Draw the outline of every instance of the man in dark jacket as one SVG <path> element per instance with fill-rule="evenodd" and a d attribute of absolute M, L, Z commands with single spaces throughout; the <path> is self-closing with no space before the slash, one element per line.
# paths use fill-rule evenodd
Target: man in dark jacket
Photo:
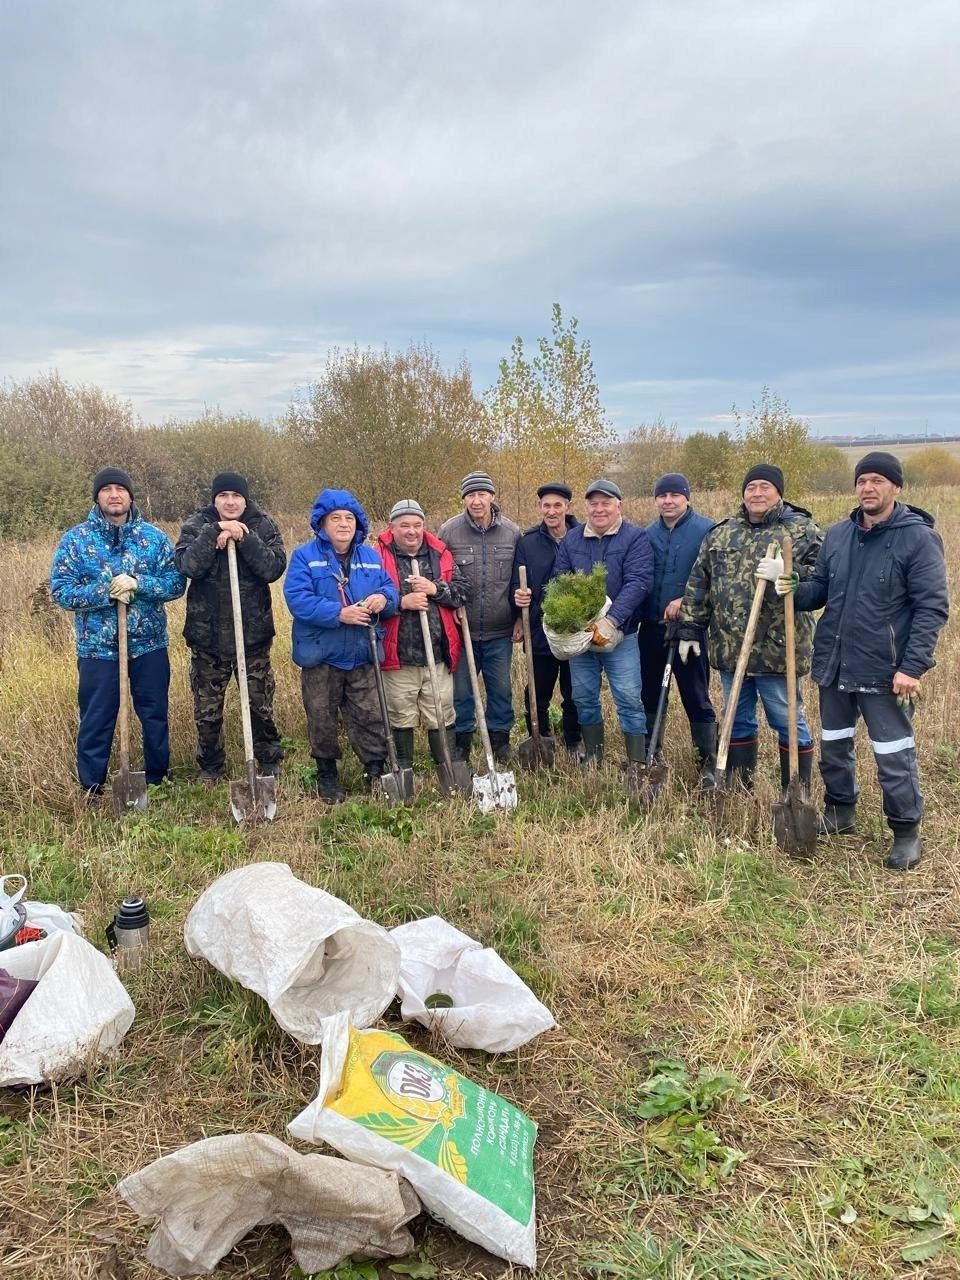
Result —
<path fill-rule="evenodd" d="M 415 729 L 421 722 L 426 727 L 432 759 L 439 764 L 444 759 L 440 733 L 452 733 L 454 724 L 453 675 L 460 659 L 462 638 L 454 612 L 469 600 L 469 586 L 446 544 L 425 529 L 425 512 L 415 499 L 400 499 L 391 510 L 389 527 L 379 535 L 377 546 L 383 565 L 400 594 L 399 611 L 385 622 L 383 673 L 389 717 L 401 767 L 413 767 Z M 442 718 L 438 720 L 429 673 L 421 617 L 426 613 L 439 686 Z"/>
<path fill-rule="evenodd" d="M 644 604 L 638 636 L 644 704 L 649 725 L 655 717 L 665 671 L 668 646 L 676 636 L 678 618 L 686 585 L 705 535 L 714 527 L 714 521 L 697 513 L 690 504 L 690 487 L 685 475 L 670 472 L 657 479 L 653 495 L 659 515 L 646 529 L 654 554 L 654 585 Z M 700 790 L 709 790 L 715 785 L 716 741 L 716 715 L 709 696 L 709 665 L 705 644 L 701 644 L 701 653 L 683 663 L 674 663 L 673 671 L 700 766 Z"/>
<path fill-rule="evenodd" d="M 646 760 L 646 730 L 638 647 L 633 641 L 642 607 L 653 581 L 653 554 L 646 531 L 622 518 L 622 492 L 614 482 L 598 478 L 586 490 L 587 522 L 567 532 L 558 550 L 553 576 L 575 571 L 589 574 L 598 562 L 606 565 L 606 591 L 612 605 L 595 626 L 598 639 L 587 651 L 570 659 L 573 695 L 577 707 L 585 753 L 585 764 L 598 763 L 603 755 L 604 733 L 600 695 L 602 676 L 605 672 L 624 736 L 628 765 L 641 766 Z"/>
<path fill-rule="evenodd" d="M 183 636 L 191 651 L 190 678 L 198 740 L 197 760 L 200 780 L 212 786 L 225 775 L 223 716 L 226 690 L 237 669 L 227 545 L 233 542 L 236 553 L 253 742 L 260 775 L 278 777 L 283 754 L 280 735 L 272 717 L 275 680 L 270 661 L 270 649 L 275 632 L 269 584 L 280 578 L 286 566 L 286 555 L 278 525 L 251 499 L 246 477 L 236 472 L 221 472 L 211 483 L 211 504 L 198 510 L 184 523 L 175 550 L 175 566 L 190 579 Z"/>
<path fill-rule="evenodd" d="M 942 543 L 929 513 L 897 501 L 904 480 L 899 459 L 886 452 L 872 452 L 861 459 L 854 470 L 858 508 L 828 530 L 814 573 L 801 582 L 796 574 L 777 577 L 777 594 L 794 591 L 798 610 L 824 610 L 816 629 L 812 675 L 819 687 L 822 736 L 820 768 L 826 792 L 821 830 L 824 835 L 854 833 L 858 791 L 855 766 L 856 719 L 863 716 L 874 752 L 886 819 L 894 837 L 886 865 L 904 871 L 918 864 L 922 850 L 919 828 L 923 810 L 912 721 L 913 705 L 923 674 L 933 667 L 936 641 L 948 617 L 948 593 Z"/>
<path fill-rule="evenodd" d="M 467 613 L 476 665 L 483 679 L 486 696 L 486 717 L 493 749 L 498 761 L 505 764 L 510 756 L 509 738 L 514 722 L 511 682 L 512 635 L 514 621 L 510 590 L 514 550 L 519 536 L 518 526 L 502 515 L 495 501 L 496 489 L 490 476 L 480 471 L 467 474 L 461 483 L 462 514 L 449 519 L 439 528 L 438 537 L 449 547 L 471 590 Z M 455 727 L 458 759 L 468 760 L 476 724 L 475 708 L 467 661 L 460 663 L 454 676 Z"/>
<path fill-rule="evenodd" d="M 533 667 L 538 719 L 542 734 L 550 734 L 549 706 L 559 677 L 562 704 L 562 732 L 566 750 L 579 759 L 583 749 L 579 721 L 573 696 L 569 662 L 553 656 L 543 631 L 542 606 L 544 589 L 552 574 L 559 545 L 568 530 L 580 524 L 570 512 L 573 495 L 572 489 L 561 481 L 540 485 L 537 491 L 541 522 L 527 529 L 520 538 L 515 549 L 511 585 L 511 592 L 516 612 L 528 606 L 533 656 Z M 527 728 L 531 732 L 529 692 L 525 687 L 524 699 Z M 523 641 L 522 622 L 518 616 L 514 631 L 514 641 L 519 643 Z M 525 566 L 528 585 L 526 591 L 520 589 L 520 566 Z"/>

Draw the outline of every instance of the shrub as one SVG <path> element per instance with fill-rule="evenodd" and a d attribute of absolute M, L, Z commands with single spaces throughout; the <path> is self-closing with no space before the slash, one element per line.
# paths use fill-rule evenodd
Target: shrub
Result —
<path fill-rule="evenodd" d="M 544 621 L 551 629 L 559 634 L 568 634 L 585 629 L 589 622 L 596 618 L 606 601 L 606 570 L 603 564 L 597 563 L 589 575 L 579 572 L 563 573 L 549 583 L 544 597 L 543 612 Z"/>

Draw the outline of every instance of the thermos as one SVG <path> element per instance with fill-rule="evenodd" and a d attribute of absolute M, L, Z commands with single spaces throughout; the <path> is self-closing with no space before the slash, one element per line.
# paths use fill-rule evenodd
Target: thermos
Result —
<path fill-rule="evenodd" d="M 138 897 L 128 897 L 123 900 L 113 920 L 106 927 L 106 937 L 118 969 L 134 970 L 139 967 L 149 946 L 149 914 L 144 900 Z"/>

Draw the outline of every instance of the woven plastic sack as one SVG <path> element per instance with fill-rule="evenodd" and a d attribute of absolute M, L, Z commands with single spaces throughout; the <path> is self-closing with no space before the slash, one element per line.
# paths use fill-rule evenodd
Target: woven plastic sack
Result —
<path fill-rule="evenodd" d="M 622 639 L 622 633 L 618 632 L 619 639 L 615 639 L 605 646 L 594 646 L 594 634 L 590 628 L 579 631 L 567 633 L 555 632 L 543 621 L 543 630 L 552 654 L 558 659 L 565 660 L 579 655 L 592 648 L 599 652 L 610 652 Z M 612 604 L 611 598 L 607 597 L 604 606 L 591 621 L 591 625 L 606 616 Z"/>

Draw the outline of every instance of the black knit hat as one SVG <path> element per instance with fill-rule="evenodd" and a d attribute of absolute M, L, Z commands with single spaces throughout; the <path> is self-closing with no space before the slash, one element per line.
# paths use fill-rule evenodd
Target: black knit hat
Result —
<path fill-rule="evenodd" d="M 898 487 L 903 487 L 903 472 L 900 460 L 895 456 L 887 452 L 877 451 L 867 454 L 857 462 L 855 469 L 855 483 L 864 474 L 879 474 Z"/>
<path fill-rule="evenodd" d="M 768 482 L 774 486 L 782 497 L 784 493 L 785 484 L 783 472 L 778 466 L 762 463 L 756 465 L 749 469 L 744 477 L 741 489 L 741 494 L 752 481 L 760 480 Z"/>
<path fill-rule="evenodd" d="M 111 484 L 119 485 L 127 490 L 132 501 L 134 497 L 133 483 L 129 475 L 119 468 L 107 467 L 98 472 L 93 481 L 93 501 L 96 503 L 99 492 L 105 487 Z"/>
<path fill-rule="evenodd" d="M 241 474 L 229 471 L 224 471 L 215 476 L 211 486 L 211 501 L 215 500 L 218 494 L 226 491 L 235 492 L 243 496 L 248 503 L 250 499 L 248 486 L 246 478 Z"/>
<path fill-rule="evenodd" d="M 573 500 L 573 492 L 569 485 L 561 482 L 553 482 L 540 485 L 537 490 L 537 496 L 540 500 L 548 494 L 555 494 L 569 502 Z"/>
<path fill-rule="evenodd" d="M 689 499 L 690 495 L 690 487 L 687 479 L 682 473 L 666 473 L 655 482 L 654 497 L 667 493 L 679 493 Z"/>

